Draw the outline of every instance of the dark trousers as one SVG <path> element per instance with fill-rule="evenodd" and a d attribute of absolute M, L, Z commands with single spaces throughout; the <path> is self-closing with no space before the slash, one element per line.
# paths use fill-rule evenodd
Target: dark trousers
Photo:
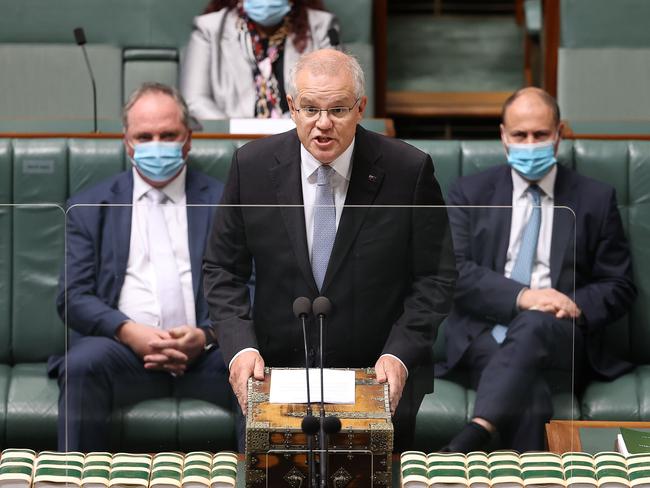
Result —
<path fill-rule="evenodd" d="M 553 416 L 552 391 L 560 389 L 567 391 L 579 383 L 585 358 L 583 333 L 570 320 L 558 320 L 552 314 L 535 311 L 526 311 L 521 313 L 509 324 L 506 339 L 502 344 L 497 344 L 491 334 L 491 328 L 484 330 L 472 343 L 459 363 L 460 368 L 469 370 L 471 386 L 476 389 L 474 417 L 481 417 L 496 426 L 504 446 L 521 452 L 544 449 L 544 425 Z M 552 384 L 544 373 L 550 369 L 557 373 Z"/>
<path fill-rule="evenodd" d="M 145 369 L 141 360 L 126 346 L 114 340 L 103 337 L 83 337 L 72 346 L 58 367 L 58 381 L 60 389 L 58 424 L 58 450 L 63 451 L 107 451 L 109 447 L 112 410 L 148 399 L 173 396 L 201 399 L 227 408 L 231 406 L 232 392 L 228 383 L 228 373 L 219 349 L 200 355 L 183 376 L 175 378 L 166 372 L 153 372 Z"/>

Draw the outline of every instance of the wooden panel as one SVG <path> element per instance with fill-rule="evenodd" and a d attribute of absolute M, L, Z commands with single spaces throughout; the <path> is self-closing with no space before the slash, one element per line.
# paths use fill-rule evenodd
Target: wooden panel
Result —
<path fill-rule="evenodd" d="M 557 79 L 558 53 L 560 45 L 560 11 L 559 4 L 560 0 L 544 0 L 543 5 L 542 45 L 543 57 L 543 88 L 555 98 L 557 95 Z"/>
<path fill-rule="evenodd" d="M 375 117 L 386 117 L 386 111 L 387 73 L 387 0 L 374 0 L 373 5 L 373 36 L 374 58 L 374 67 L 375 71 L 374 75 L 375 85 Z"/>
<path fill-rule="evenodd" d="M 499 117 L 503 103 L 510 96 L 511 92 L 429 92 L 396 91 L 387 93 L 387 112 L 391 117 L 398 116 L 433 117 Z"/>
<path fill-rule="evenodd" d="M 575 451 L 581 451 L 582 448 L 579 433 L 579 428 L 650 428 L 650 422 L 632 422 L 610 421 L 567 421 L 552 421 L 546 424 L 546 428 L 547 446 L 549 451 L 558 454 Z"/>

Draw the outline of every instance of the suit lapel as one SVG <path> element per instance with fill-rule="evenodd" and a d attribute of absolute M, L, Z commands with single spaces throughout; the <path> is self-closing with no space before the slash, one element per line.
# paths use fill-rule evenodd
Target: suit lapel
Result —
<path fill-rule="evenodd" d="M 132 208 L 133 196 L 133 175 L 131 171 L 128 171 L 120 178 L 116 182 L 111 189 L 113 196 L 112 201 L 108 204 L 116 204 L 115 207 L 108 209 L 113 245 L 115 256 L 116 275 L 123 281 L 126 271 L 130 245 Z"/>
<path fill-rule="evenodd" d="M 208 205 L 210 204 L 208 187 L 200 182 L 196 177 L 194 172 L 188 169 L 186 181 L 186 206 L 188 229 L 188 242 L 191 266 L 194 297 L 196 302 L 199 294 L 204 244 L 206 241 L 210 221 L 211 209 Z"/>
<path fill-rule="evenodd" d="M 357 130 L 354 151 L 352 159 L 352 169 L 345 204 L 337 232 L 323 285 L 323 290 L 327 289 L 328 285 L 333 279 L 349 251 L 360 229 L 367 214 L 369 207 L 375 200 L 377 194 L 382 185 L 384 177 L 384 170 L 375 164 L 381 158 L 375 147 L 367 143 L 364 130 L 360 126 Z"/>
<path fill-rule="evenodd" d="M 495 269 L 501 273 L 504 273 L 507 256 L 507 252 L 509 244 L 512 215 L 512 196 L 513 188 L 511 171 L 509 166 L 504 165 L 503 170 L 500 175 L 496 180 L 492 189 L 492 195 L 489 195 L 486 201 L 490 202 L 490 205 L 498 208 L 488 208 L 489 216 L 488 220 L 490 228 L 496 232 L 497 240 L 497 246 L 495 256 Z"/>
<path fill-rule="evenodd" d="M 573 253 L 573 249 L 567 249 L 571 241 L 575 242 L 576 223 L 574 213 L 576 207 L 573 196 L 571 176 L 569 172 L 560 165 L 557 165 L 557 172 L 554 193 L 554 213 L 550 256 L 551 286 L 556 288 L 566 253 Z"/>
<path fill-rule="evenodd" d="M 276 154 L 276 164 L 270 168 L 269 174 L 275 188 L 278 204 L 282 206 L 280 210 L 296 259 L 297 264 L 301 271 L 306 281 L 316 294 L 318 290 L 312 272 L 308 251 L 302 193 L 300 150 L 300 144 L 295 131 L 293 131 L 287 144 Z"/>

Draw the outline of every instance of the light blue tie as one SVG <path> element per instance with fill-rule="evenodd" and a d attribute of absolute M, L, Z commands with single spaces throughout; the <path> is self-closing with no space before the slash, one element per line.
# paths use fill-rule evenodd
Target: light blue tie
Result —
<path fill-rule="evenodd" d="M 312 248 L 312 260 L 311 260 L 313 275 L 319 290 L 321 290 L 328 265 L 336 234 L 336 211 L 334 197 L 330 183 L 330 179 L 332 170 L 328 165 L 320 165 L 317 171 L 317 185 L 316 196 L 314 202 L 314 220 Z"/>
<path fill-rule="evenodd" d="M 527 191 L 531 195 L 533 203 L 532 212 L 524 230 L 519 251 L 511 273 L 510 278 L 528 286 L 530 285 L 532 269 L 536 252 L 541 221 L 541 199 L 540 188 L 536 185 L 530 185 Z M 493 328 L 491 332 L 497 343 L 501 344 L 505 339 L 507 331 L 507 327 L 498 323 Z"/>

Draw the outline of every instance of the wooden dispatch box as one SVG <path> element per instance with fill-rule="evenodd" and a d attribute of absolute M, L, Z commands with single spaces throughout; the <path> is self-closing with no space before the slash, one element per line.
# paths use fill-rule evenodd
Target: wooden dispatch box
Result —
<path fill-rule="evenodd" d="M 325 404 L 326 416 L 338 415 L 342 425 L 341 432 L 328 438 L 329 460 L 329 478 L 326 486 L 336 488 L 362 488 L 391 486 L 391 457 L 393 445 L 393 429 L 389 408 L 388 385 L 376 382 L 374 368 L 355 369 L 355 405 Z M 308 488 L 307 437 L 301 430 L 301 423 L 306 411 L 306 404 L 269 404 L 271 370 L 266 367 L 264 381 L 258 381 L 250 378 L 248 388 L 248 408 L 246 420 L 246 486 L 253 488 L 265 487 L 280 488 Z M 313 415 L 320 417 L 319 403 L 312 403 Z M 319 442 L 317 434 L 313 442 L 314 449 L 318 450 Z"/>

